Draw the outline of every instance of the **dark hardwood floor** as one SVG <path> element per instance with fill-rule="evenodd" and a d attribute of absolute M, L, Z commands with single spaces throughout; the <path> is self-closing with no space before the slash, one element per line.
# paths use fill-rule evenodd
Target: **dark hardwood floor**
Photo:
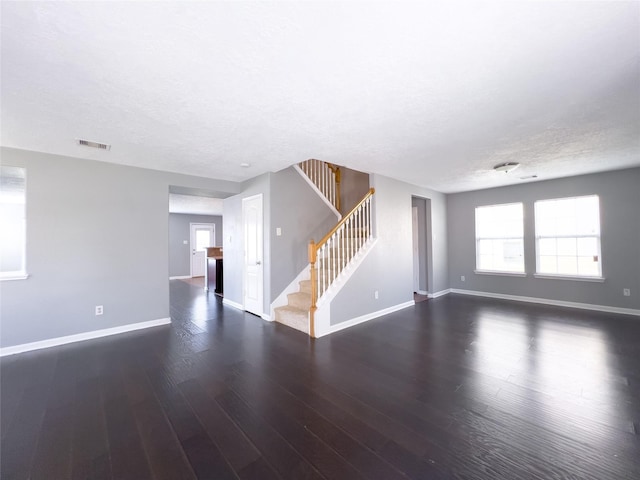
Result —
<path fill-rule="evenodd" d="M 453 295 L 441 297 L 319 340 L 222 305 L 219 298 L 181 281 L 171 281 L 173 325 L 14 356 L 1 359 L 1 479 L 13 479 L 280 479 L 556 479 L 640 479 L 640 322 L 639 318 Z"/>

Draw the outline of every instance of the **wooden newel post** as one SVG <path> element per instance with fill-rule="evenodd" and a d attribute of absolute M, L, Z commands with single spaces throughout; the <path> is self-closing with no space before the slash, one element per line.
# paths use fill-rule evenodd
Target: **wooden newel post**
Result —
<path fill-rule="evenodd" d="M 315 338 L 314 317 L 316 309 L 317 293 L 317 286 L 316 282 L 317 280 L 315 264 L 317 259 L 316 243 L 311 239 L 308 248 L 308 254 L 310 266 L 311 286 L 311 306 L 309 312 L 309 335 Z"/>

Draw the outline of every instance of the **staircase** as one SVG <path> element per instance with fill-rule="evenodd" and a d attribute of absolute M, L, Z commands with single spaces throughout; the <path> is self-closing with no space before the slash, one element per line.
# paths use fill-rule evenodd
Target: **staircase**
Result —
<path fill-rule="evenodd" d="M 312 240 L 308 248 L 310 267 L 310 277 L 300 281 L 298 291 L 287 295 L 288 304 L 274 309 L 276 321 L 315 337 L 314 319 L 319 301 L 343 275 L 346 269 L 353 264 L 358 254 L 372 237 L 371 216 L 371 200 L 374 193 L 373 187 L 356 206 L 338 222 L 324 238 L 317 243 Z M 339 168 L 332 165 L 325 168 L 319 165 L 317 160 L 309 160 L 299 165 L 301 171 L 310 178 L 317 187 L 319 192 L 327 192 L 332 196 L 328 200 L 333 204 L 337 201 L 339 208 L 339 185 L 330 185 L 331 177 L 340 177 Z M 324 172 L 317 176 L 315 172 Z"/>
<path fill-rule="evenodd" d="M 299 291 L 288 295 L 288 305 L 275 308 L 275 320 L 278 322 L 305 333 L 309 334 L 309 310 L 311 306 L 311 280 L 304 280 L 299 282 Z"/>

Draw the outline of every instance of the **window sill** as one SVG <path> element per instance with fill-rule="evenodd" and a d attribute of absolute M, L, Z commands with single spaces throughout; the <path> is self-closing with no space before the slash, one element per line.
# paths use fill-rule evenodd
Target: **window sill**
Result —
<path fill-rule="evenodd" d="M 593 282 L 598 283 L 602 283 L 606 280 L 604 277 L 599 277 L 577 276 L 561 275 L 545 274 L 537 274 L 537 273 L 533 275 L 535 278 L 548 279 L 554 279 L 576 281 Z"/>
<path fill-rule="evenodd" d="M 16 273 L 12 274 L 0 274 L 0 282 L 3 281 L 24 280 L 28 279 L 29 275 L 26 273 Z"/>
<path fill-rule="evenodd" d="M 526 277 L 527 275 L 526 273 L 516 272 L 491 271 L 486 270 L 474 270 L 474 274 L 487 275 L 505 276 L 514 277 Z"/>

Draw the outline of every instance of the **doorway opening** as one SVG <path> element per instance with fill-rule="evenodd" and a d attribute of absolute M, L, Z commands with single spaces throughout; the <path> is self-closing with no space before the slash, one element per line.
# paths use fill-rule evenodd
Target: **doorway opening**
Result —
<path fill-rule="evenodd" d="M 427 198 L 412 196 L 412 242 L 413 272 L 412 270 L 414 299 L 417 303 L 428 299 L 430 294 L 430 288 L 433 282 L 432 255 L 432 236 L 431 213 L 431 200 Z"/>
<path fill-rule="evenodd" d="M 223 200 L 219 198 L 206 196 L 207 192 L 200 190 L 193 192 L 189 189 L 181 187 L 170 186 L 168 195 L 169 199 L 168 251 L 169 267 L 169 280 L 176 280 L 190 287 L 206 290 L 207 286 L 207 276 L 209 264 L 207 247 L 222 246 L 223 223 Z"/>
<path fill-rule="evenodd" d="M 211 223 L 190 223 L 190 249 L 191 257 L 190 274 L 192 278 L 205 276 L 206 266 L 207 248 L 215 246 L 215 224 Z"/>

